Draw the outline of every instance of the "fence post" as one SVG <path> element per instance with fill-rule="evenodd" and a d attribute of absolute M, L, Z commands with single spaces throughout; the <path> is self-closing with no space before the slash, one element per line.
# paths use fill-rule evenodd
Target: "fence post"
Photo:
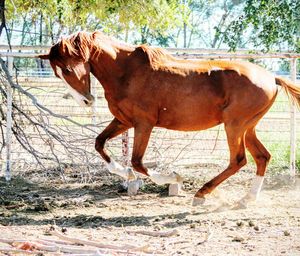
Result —
<path fill-rule="evenodd" d="M 97 103 L 97 91 L 96 84 L 97 86 L 97 81 L 93 75 L 91 78 L 91 93 L 94 97 L 94 102 L 92 106 L 92 124 L 95 125 L 96 125 L 97 121 L 97 106 L 98 108 Z"/>
<path fill-rule="evenodd" d="M 7 82 L 7 104 L 6 123 L 6 160 L 5 173 L 5 177 L 6 181 L 10 181 L 11 179 L 11 153 L 12 133 L 12 93 L 13 93 L 11 85 Z M 7 60 L 9 75 L 12 76 L 13 70 L 13 57 L 8 57 Z"/>
<path fill-rule="evenodd" d="M 290 174 L 291 176 L 295 176 L 296 172 L 296 107 L 294 103 L 292 101 L 290 108 Z M 296 81 L 297 58 L 292 58 L 290 62 L 290 73 L 291 79 L 293 82 L 297 82 Z"/>
<path fill-rule="evenodd" d="M 122 148 L 123 164 L 124 166 L 128 166 L 129 162 L 129 136 L 128 131 L 127 131 L 122 134 Z"/>

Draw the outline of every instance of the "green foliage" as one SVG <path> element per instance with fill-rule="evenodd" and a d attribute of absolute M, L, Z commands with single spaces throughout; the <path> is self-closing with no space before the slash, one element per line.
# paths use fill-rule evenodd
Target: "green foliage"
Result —
<path fill-rule="evenodd" d="M 290 71 L 290 60 L 286 59 L 282 59 L 281 61 L 280 59 L 280 67 L 279 69 L 280 71 L 289 73 Z M 297 65 L 296 69 L 299 70 L 300 70 L 300 59 L 297 59 Z"/>
<path fill-rule="evenodd" d="M 278 1 L 272 0 L 247 0 L 244 7 L 243 14 L 231 23 L 230 28 L 226 31 L 225 40 L 227 42 L 231 49 L 235 49 L 244 45 L 247 40 L 255 47 L 259 47 L 267 51 L 280 45 L 286 48 L 287 46 L 294 50 L 300 50 L 300 0 L 282 0 Z"/>
<path fill-rule="evenodd" d="M 232 20 L 240 12 L 242 5 L 243 0 L 218 0 L 220 1 L 212 0 L 208 1 L 198 0 L 191 1 L 187 1 L 188 8 L 185 14 L 184 21 L 187 27 L 183 33 L 186 38 L 186 47 L 199 47 L 218 48 L 223 47 L 224 37 L 222 32 L 226 32 L 228 25 Z"/>
<path fill-rule="evenodd" d="M 63 34 L 69 34 L 79 30 L 86 30 L 93 31 L 99 29 L 110 35 L 116 36 L 123 40 L 139 43 L 146 42 L 163 46 L 175 46 L 221 48 L 228 46 L 232 49 L 241 48 L 254 48 L 264 50 L 281 49 L 300 50 L 300 0 L 294 0 L 211 0 L 207 1 L 201 0 L 83 0 L 16 0 L 12 1 L 6 0 L 6 16 L 10 28 L 24 29 L 22 44 L 52 44 Z M 34 31 L 37 35 L 28 35 Z M 38 36 L 42 34 L 47 36 Z"/>
<path fill-rule="evenodd" d="M 67 27 L 70 32 L 81 29 L 89 30 L 101 27 L 105 31 L 111 33 L 120 30 L 133 29 L 137 27 L 142 27 L 147 26 L 150 30 L 163 32 L 173 27 L 177 24 L 178 19 L 177 15 L 180 10 L 178 0 L 118 0 L 116 1 L 106 0 L 48 0 L 44 1 L 36 0 L 14 0 L 14 5 L 8 1 L 7 12 L 7 19 L 10 21 L 26 15 L 33 22 L 37 21 L 42 14 L 44 21 L 51 29 L 57 29 L 61 31 L 61 27 Z"/>
<path fill-rule="evenodd" d="M 12 40 L 14 44 L 29 45 L 47 45 L 55 43 L 63 35 L 73 33 L 80 30 L 94 31 L 99 29 L 107 34 L 115 36 L 123 40 L 127 41 L 131 32 L 129 41 L 138 43 L 147 42 L 167 46 L 172 42 L 172 38 L 167 32 L 182 23 L 180 20 L 182 7 L 179 0 L 117 0 L 115 1 L 109 0 L 16 0 L 12 1 L 6 0 L 6 18 L 11 37 L 17 40 Z M 15 64 L 20 67 L 24 65 L 31 67 L 40 66 L 38 62 L 20 59 Z M 140 33 L 140 37 L 131 35 Z"/>

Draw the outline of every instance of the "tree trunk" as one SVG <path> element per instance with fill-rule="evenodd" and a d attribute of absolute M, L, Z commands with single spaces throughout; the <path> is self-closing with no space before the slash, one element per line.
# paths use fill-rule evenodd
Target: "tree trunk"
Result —
<path fill-rule="evenodd" d="M 43 45 L 43 15 L 44 14 L 40 13 L 40 22 L 39 26 L 40 24 L 39 29 L 39 45 Z M 45 71 L 45 66 L 43 60 L 38 58 L 39 66 L 39 72 L 43 73 L 44 69 Z"/>
<path fill-rule="evenodd" d="M 5 17 L 5 0 L 1 0 L 0 3 L 0 16 L 1 20 L 0 31 L 0 36 L 1 36 L 3 28 L 5 28 L 6 24 Z"/>
<path fill-rule="evenodd" d="M 187 46 L 187 26 L 185 22 L 184 23 L 183 29 L 184 37 L 184 48 L 188 47 Z"/>
<path fill-rule="evenodd" d="M 141 43 L 143 44 L 147 43 L 147 39 L 149 31 L 149 29 L 145 26 L 141 28 Z"/>

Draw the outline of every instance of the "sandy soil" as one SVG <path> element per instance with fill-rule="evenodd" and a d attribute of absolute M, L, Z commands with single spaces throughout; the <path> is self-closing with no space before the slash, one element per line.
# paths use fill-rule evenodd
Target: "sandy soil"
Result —
<path fill-rule="evenodd" d="M 54 171 L 42 175 L 37 172 L 28 173 L 14 177 L 11 183 L 7 184 L 2 177 L 0 183 L 0 238 L 23 239 L 27 240 L 49 238 L 47 231 L 50 225 L 55 225 L 59 230 L 63 229 L 66 235 L 77 238 L 100 241 L 105 244 L 118 245 L 128 244 L 137 246 L 150 245 L 152 255 L 300 255 L 300 179 L 296 176 L 296 181 L 292 182 L 287 175 L 267 175 L 259 201 L 245 209 L 234 209 L 234 204 L 248 191 L 254 172 L 243 170 L 220 186 L 218 192 L 208 197 L 204 205 L 196 207 L 191 206 L 193 194 L 202 184 L 217 173 L 211 170 L 201 171 L 194 168 L 189 170 L 185 169 L 180 173 L 186 178 L 184 184 L 185 190 L 181 196 L 171 197 L 167 196 L 167 186 L 157 186 L 147 180 L 138 195 L 130 197 L 120 190 L 120 180 L 116 177 L 103 172 L 93 175 L 89 182 L 82 183 L 82 177 L 71 171 L 67 174 L 67 183 L 64 183 Z M 147 235 L 129 233 L 134 230 L 153 231 L 167 231 L 174 230 L 178 231 L 177 235 L 166 237 L 155 237 Z M 125 255 L 147 255 L 141 252 L 128 251 Z M 47 253 L 43 252 L 36 255 L 63 255 L 63 253 Z M 120 255 L 108 250 L 106 255 Z M 0 248 L 8 245 L 0 242 Z M 2 255 L 15 255 L 10 253 Z"/>

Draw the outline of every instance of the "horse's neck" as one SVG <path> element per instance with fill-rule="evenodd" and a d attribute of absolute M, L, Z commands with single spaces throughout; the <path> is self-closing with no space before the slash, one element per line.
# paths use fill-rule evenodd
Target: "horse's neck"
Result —
<path fill-rule="evenodd" d="M 105 91 L 105 93 L 114 94 L 115 92 L 120 90 L 121 83 L 121 79 L 124 75 L 126 68 L 126 62 L 130 54 L 134 49 L 129 48 L 123 49 L 116 49 L 114 57 L 110 52 L 110 54 L 103 52 L 96 56 L 90 60 L 91 70 L 92 74 L 97 78 L 103 87 Z"/>

